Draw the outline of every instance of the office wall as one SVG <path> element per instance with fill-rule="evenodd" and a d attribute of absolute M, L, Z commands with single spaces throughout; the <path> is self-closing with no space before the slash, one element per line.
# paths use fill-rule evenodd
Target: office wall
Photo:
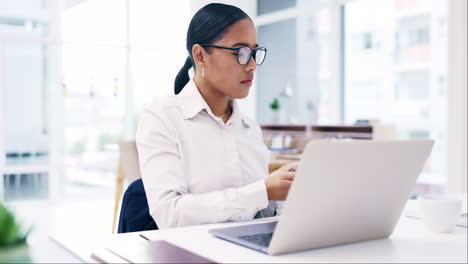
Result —
<path fill-rule="evenodd" d="M 286 114 L 290 117 L 300 117 L 298 108 L 300 96 L 296 96 L 300 89 L 297 89 L 298 81 L 297 70 L 301 68 L 296 65 L 296 61 L 299 51 L 296 47 L 298 46 L 296 27 L 297 27 L 297 22 L 295 18 L 261 26 L 257 29 L 260 33 L 259 42 L 268 49 L 266 61 L 261 67 L 262 68 L 257 75 L 257 81 L 258 87 L 263 87 L 257 91 L 257 115 L 259 123 L 272 123 L 274 119 L 274 113 L 270 109 L 269 105 L 275 98 L 279 99 L 280 109 L 280 113 L 279 122 L 288 122 Z M 308 76 L 313 76 L 313 74 L 308 74 Z M 311 72 L 314 70 L 308 68 Z M 305 90 L 310 91 L 311 89 Z"/>
<path fill-rule="evenodd" d="M 467 0 L 450 0 L 449 5 L 448 36 L 449 40 L 448 73 L 448 126 L 449 130 L 448 145 L 448 165 L 449 169 L 448 174 L 448 192 L 467 192 L 467 74 L 468 70 L 467 65 Z"/>
<path fill-rule="evenodd" d="M 193 0 L 189 3 L 191 3 L 191 11 L 193 15 L 201 8 L 207 4 L 215 2 L 218 3 L 223 3 L 227 4 L 234 5 L 240 8 L 245 12 L 253 19 L 255 18 L 256 9 L 255 6 L 255 1 L 249 0 L 222 0 L 218 1 L 200 0 Z M 256 100 L 257 94 L 256 90 L 256 86 L 255 80 L 252 86 L 248 97 L 244 99 L 238 101 L 239 106 L 242 112 L 251 118 L 256 120 Z"/>

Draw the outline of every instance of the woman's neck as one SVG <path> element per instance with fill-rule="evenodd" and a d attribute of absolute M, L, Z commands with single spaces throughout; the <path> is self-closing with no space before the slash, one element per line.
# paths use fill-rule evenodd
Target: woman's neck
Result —
<path fill-rule="evenodd" d="M 223 94 L 219 92 L 216 88 L 212 87 L 205 81 L 201 78 L 197 78 L 195 75 L 194 81 L 202 96 L 210 108 L 214 115 L 219 117 L 223 116 L 222 117 L 225 122 L 229 119 L 230 115 L 229 102 L 229 98 Z"/>

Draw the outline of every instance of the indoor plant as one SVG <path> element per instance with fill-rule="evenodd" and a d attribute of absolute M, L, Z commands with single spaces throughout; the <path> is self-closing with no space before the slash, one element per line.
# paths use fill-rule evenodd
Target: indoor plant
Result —
<path fill-rule="evenodd" d="M 270 103 L 270 108 L 272 111 L 272 116 L 273 114 L 272 120 L 273 122 L 271 123 L 279 123 L 280 116 L 279 109 L 280 111 L 280 106 L 278 98 L 275 97 L 273 100 L 274 101 Z"/>
<path fill-rule="evenodd" d="M 4 204 L 0 203 L 0 263 L 25 262 L 30 262 L 27 241 L 27 236 L 29 232 L 24 232 L 19 224 L 16 220 L 14 214 L 4 206 Z"/>

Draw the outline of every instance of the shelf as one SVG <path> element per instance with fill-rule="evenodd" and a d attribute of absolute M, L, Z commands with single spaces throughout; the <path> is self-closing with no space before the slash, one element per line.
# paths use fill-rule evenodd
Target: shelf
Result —
<path fill-rule="evenodd" d="M 3 170 L 1 172 L 3 175 L 8 174 L 20 174 L 39 173 L 45 173 L 49 171 L 49 165 L 47 164 L 7 164 Z"/>

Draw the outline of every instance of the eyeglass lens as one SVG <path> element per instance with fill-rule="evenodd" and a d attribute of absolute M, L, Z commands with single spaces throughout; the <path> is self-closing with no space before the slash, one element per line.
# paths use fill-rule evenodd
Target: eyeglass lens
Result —
<path fill-rule="evenodd" d="M 266 50 L 262 48 L 257 49 L 253 52 L 251 51 L 253 50 L 248 47 L 242 47 L 239 51 L 238 56 L 238 60 L 239 64 L 243 65 L 247 65 L 250 60 L 251 56 L 253 56 L 255 60 L 255 63 L 258 65 L 262 64 L 265 58 L 266 54 Z"/>

